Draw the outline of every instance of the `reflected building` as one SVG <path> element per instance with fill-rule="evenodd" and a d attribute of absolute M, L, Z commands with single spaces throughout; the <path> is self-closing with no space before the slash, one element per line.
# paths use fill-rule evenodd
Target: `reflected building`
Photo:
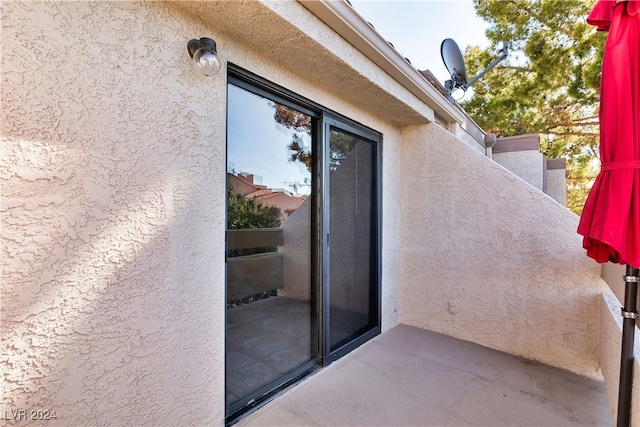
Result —
<path fill-rule="evenodd" d="M 255 183 L 255 175 L 248 173 L 227 173 L 227 180 L 229 188 L 233 193 L 241 195 L 248 199 L 252 199 L 264 206 L 269 206 L 278 208 L 281 212 L 282 223 L 305 202 L 307 195 L 296 195 L 284 189 L 273 189 L 261 184 Z"/>

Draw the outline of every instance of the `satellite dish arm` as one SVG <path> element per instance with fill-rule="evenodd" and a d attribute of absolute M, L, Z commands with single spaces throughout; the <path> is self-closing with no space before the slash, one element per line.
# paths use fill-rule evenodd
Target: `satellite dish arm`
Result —
<path fill-rule="evenodd" d="M 505 43 L 501 51 L 501 55 L 486 68 L 465 85 L 463 89 L 465 90 L 472 85 L 481 78 L 489 71 L 502 61 L 507 58 L 508 54 L 508 47 Z"/>

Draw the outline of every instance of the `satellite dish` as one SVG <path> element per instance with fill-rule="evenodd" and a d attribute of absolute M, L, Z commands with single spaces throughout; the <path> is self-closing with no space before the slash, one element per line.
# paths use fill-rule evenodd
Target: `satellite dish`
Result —
<path fill-rule="evenodd" d="M 466 68 L 462 54 L 456 42 L 450 38 L 446 38 L 441 45 L 441 55 L 445 66 L 451 75 L 451 80 L 445 81 L 445 88 L 450 99 L 453 91 L 457 89 L 461 89 L 466 92 L 467 89 L 494 67 L 508 56 L 508 46 L 506 42 L 502 44 L 502 48 L 498 50 L 500 56 L 476 76 L 471 81 L 467 82 Z"/>
<path fill-rule="evenodd" d="M 463 57 L 457 44 L 452 38 L 446 38 L 441 45 L 441 54 L 444 64 L 451 76 L 452 82 L 455 87 L 461 87 L 467 84 L 467 80 L 466 69 Z"/>

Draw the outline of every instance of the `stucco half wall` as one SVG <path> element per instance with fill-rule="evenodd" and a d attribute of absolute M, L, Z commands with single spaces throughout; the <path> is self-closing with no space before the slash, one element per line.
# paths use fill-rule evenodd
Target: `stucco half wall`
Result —
<path fill-rule="evenodd" d="M 513 354 L 590 376 L 598 376 L 599 299 L 606 286 L 600 278 L 600 267 L 585 256 L 576 230 L 577 218 L 549 197 L 480 154 L 435 125 L 407 127 L 403 133 L 400 211 L 400 264 L 399 285 L 401 322 L 464 339 Z"/>
<path fill-rule="evenodd" d="M 620 313 L 620 302 L 612 292 L 604 292 L 602 296 L 600 307 L 601 312 L 600 337 L 600 356 L 601 366 L 613 419 L 617 419 L 620 378 L 622 338 L 623 332 L 623 319 Z M 640 399 L 638 395 L 640 388 L 640 343 L 637 338 L 640 334 L 640 330 L 636 326 L 635 333 L 634 354 L 631 411 L 631 421 L 640 420 Z"/>

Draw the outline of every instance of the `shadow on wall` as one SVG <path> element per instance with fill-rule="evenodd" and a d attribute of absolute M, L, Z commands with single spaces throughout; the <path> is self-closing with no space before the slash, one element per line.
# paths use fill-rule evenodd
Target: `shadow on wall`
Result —
<path fill-rule="evenodd" d="M 95 423 L 131 411 L 126 407 L 138 398 L 148 400 L 148 389 L 172 389 L 182 382 L 178 374 L 164 373 L 167 361 L 183 355 L 186 350 L 176 338 L 194 331 L 180 331 L 184 321 L 175 322 L 189 312 L 193 318 L 206 318 L 207 307 L 190 298 L 190 283 L 198 283 L 194 268 L 181 270 L 181 278 L 172 272 L 171 255 L 192 243 L 176 238 L 182 227 L 177 218 L 191 203 L 187 197 L 177 201 L 175 194 L 193 194 L 192 184 L 178 173 L 170 171 L 155 182 L 139 182 L 136 196 L 124 196 L 112 187 L 103 186 L 91 176 L 99 163 L 110 161 L 91 156 L 86 169 L 76 168 L 89 154 L 81 149 L 28 141 L 12 141 L 4 144 L 3 157 L 12 160 L 12 171 L 20 178 L 11 194 L 5 194 L 3 234 L 6 240 L 3 292 L 3 341 L 9 361 L 4 377 L 6 394 L 3 399 L 8 408 L 34 408 L 49 405 L 57 410 L 57 420 L 75 423 Z M 84 413 L 78 409 L 84 402 L 103 402 L 99 409 Z M 120 390 L 125 391 L 130 399 L 127 403 L 112 396 Z M 98 215 L 101 204 L 109 204 L 113 207 Z M 11 177 L 5 164 L 2 176 Z M 203 340 L 207 337 L 198 336 L 189 341 Z M 206 366 L 206 360 L 200 360 L 199 366 Z"/>
<path fill-rule="evenodd" d="M 2 390 L 5 409 L 56 409 L 58 424 L 135 424 L 145 422 L 195 423 L 201 419 L 224 420 L 223 408 L 205 407 L 194 414 L 192 402 L 223 401 L 223 325 L 224 307 L 222 270 L 224 237 L 224 209 L 218 201 L 224 198 L 224 151 L 212 141 L 224 140 L 224 79 L 206 80 L 193 74 L 185 52 L 186 32 L 194 26 L 161 3 L 64 2 L 38 3 L 3 2 L 3 67 L 9 63 L 12 77 L 3 81 L 3 113 L 0 175 L 3 182 L 2 232 L 4 253 L 2 293 L 2 344 L 7 351 Z M 152 56 L 158 60 L 157 66 L 140 68 Z"/>

